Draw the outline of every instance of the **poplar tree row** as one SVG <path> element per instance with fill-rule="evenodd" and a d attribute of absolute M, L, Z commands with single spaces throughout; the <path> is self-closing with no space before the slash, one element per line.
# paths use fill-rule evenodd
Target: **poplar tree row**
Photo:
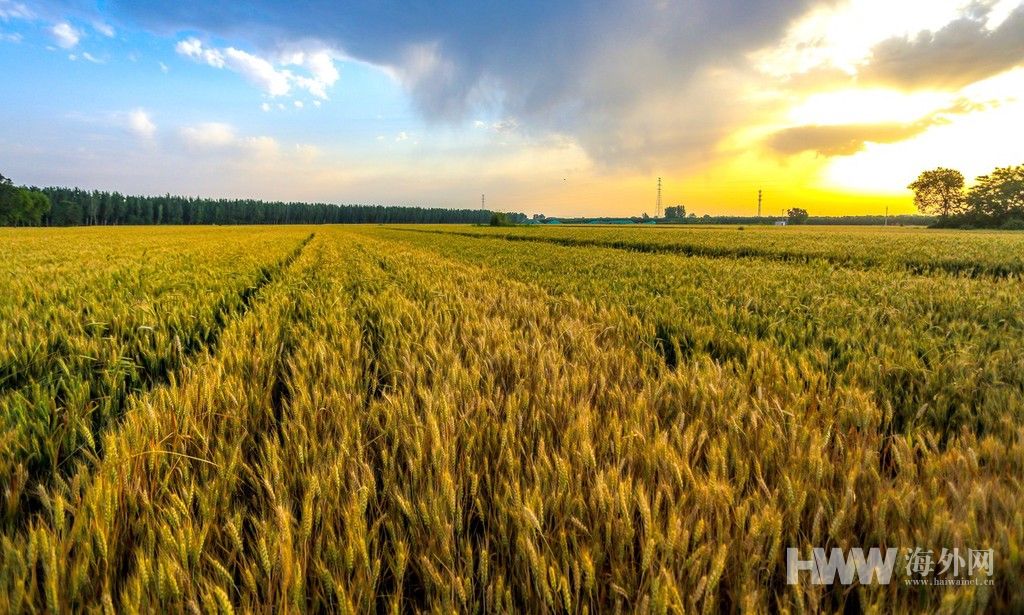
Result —
<path fill-rule="evenodd" d="M 253 224 L 406 223 L 454 223 L 487 224 L 491 218 L 491 211 L 446 208 L 290 202 L 272 202 L 250 199 L 217 199 L 175 196 L 126 196 L 117 192 L 89 191 L 76 188 L 32 188 L 15 186 L 10 180 L 0 175 L 0 226 L 162 225 L 218 224 L 223 225 Z M 523 214 L 508 214 L 518 220 L 526 219 Z"/>
<path fill-rule="evenodd" d="M 44 224 L 55 226 L 90 225 L 211 224 L 314 224 L 337 223 L 488 223 L 490 211 L 413 207 L 407 206 L 350 205 L 292 202 L 272 202 L 249 199 L 216 199 L 175 196 L 126 196 L 116 192 L 105 192 L 63 188 L 43 188 L 43 192 L 54 205 L 43 220 Z"/>

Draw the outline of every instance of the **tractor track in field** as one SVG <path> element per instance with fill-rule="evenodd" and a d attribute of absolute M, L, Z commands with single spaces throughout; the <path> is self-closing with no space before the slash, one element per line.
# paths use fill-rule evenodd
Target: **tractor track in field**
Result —
<path fill-rule="evenodd" d="M 1001 279 L 1021 276 L 1024 272 L 1024 266 L 1006 264 L 986 265 L 970 262 L 938 262 L 934 263 L 885 261 L 853 258 L 837 255 L 815 254 L 769 250 L 747 247 L 714 247 L 691 244 L 657 244 L 556 237 L 546 237 L 506 234 L 477 233 L 460 231 L 401 228 L 388 228 L 389 231 L 420 233 L 517 242 L 544 243 L 573 248 L 604 248 L 638 253 L 661 254 L 718 259 L 752 258 L 783 263 L 810 264 L 817 262 L 863 270 L 898 268 L 914 275 L 948 274 L 973 278 L 986 278 Z"/>
<path fill-rule="evenodd" d="M 156 361 L 142 362 L 138 355 L 126 357 L 139 369 L 137 375 L 126 385 L 114 391 L 91 389 L 87 403 L 94 405 L 109 397 L 116 396 L 115 412 L 106 414 L 94 413 L 90 430 L 94 437 L 94 447 L 90 450 L 96 458 L 102 458 L 102 434 L 120 421 L 124 415 L 126 402 L 134 395 L 144 394 L 171 381 L 174 375 L 204 350 L 211 354 L 215 353 L 221 335 L 227 326 L 250 311 L 266 287 L 283 276 L 287 269 L 297 260 L 316 234 L 311 232 L 293 249 L 277 262 L 259 268 L 256 279 L 233 297 L 224 297 L 216 304 L 214 323 L 201 337 L 182 344 L 179 352 L 175 355 L 159 357 Z M 25 464 L 21 478 L 12 476 L 0 482 L 9 489 L 14 482 L 21 482 L 21 502 L 14 515 L 2 520 L 0 527 L 15 528 L 41 508 L 38 498 L 39 487 L 50 487 L 58 477 L 64 479 L 74 468 L 73 461 L 87 455 L 84 446 L 52 459 L 31 458 L 31 451 L 39 449 L 30 445 L 28 454 L 8 446 L 7 451 L 24 453 L 16 460 L 0 459 L 0 468 L 14 469 Z M 2 435 L 16 439 L 15 425 L 6 424 Z M 56 407 L 61 408 L 66 402 L 59 390 L 53 399 Z M 0 393 L 8 393 L 0 388 Z"/>

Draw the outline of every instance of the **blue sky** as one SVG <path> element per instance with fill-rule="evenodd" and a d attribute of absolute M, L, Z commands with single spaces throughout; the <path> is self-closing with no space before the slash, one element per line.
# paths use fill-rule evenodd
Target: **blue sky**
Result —
<path fill-rule="evenodd" d="M 166 192 L 215 196 L 474 207 L 484 191 L 491 207 L 560 214 L 652 212 L 654 178 L 664 176 L 668 203 L 680 202 L 701 213 L 745 213 L 762 187 L 779 207 L 801 205 L 820 213 L 868 212 L 885 206 L 910 209 L 906 185 L 919 170 L 938 164 L 961 167 L 969 177 L 997 166 L 1024 162 L 1007 142 L 1020 142 L 1019 99 L 1024 98 L 1024 10 L 1018 0 L 848 0 L 670 0 L 530 2 L 256 2 L 244 3 L 0 0 L 0 172 L 22 184 L 65 185 L 153 194 Z"/>

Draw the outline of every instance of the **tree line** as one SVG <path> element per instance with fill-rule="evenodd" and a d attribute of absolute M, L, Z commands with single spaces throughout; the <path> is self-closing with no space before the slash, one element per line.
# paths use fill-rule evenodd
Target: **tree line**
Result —
<path fill-rule="evenodd" d="M 167 195 L 163 196 L 126 196 L 116 192 L 90 191 L 73 188 L 27 188 L 14 186 L 11 181 L 0 176 L 0 225 L 14 226 L 165 225 L 325 224 L 377 223 L 455 223 L 488 224 L 491 219 L 492 211 L 421 207 L 289 202 L 272 202 L 249 199 L 216 199 Z M 508 214 L 513 217 L 525 219 L 524 214 Z"/>
<path fill-rule="evenodd" d="M 0 225 L 9 226 L 21 226 L 40 225 L 51 209 L 50 201 L 46 195 L 37 190 L 14 186 L 10 179 L 0 175 Z"/>
<path fill-rule="evenodd" d="M 115 192 L 88 191 L 64 188 L 46 188 L 42 190 L 54 205 L 44 222 L 53 226 L 94 225 L 182 225 L 205 224 L 209 225 L 262 224 L 396 223 L 488 223 L 490 211 L 394 206 L 289 202 L 272 202 L 250 199 L 217 199 L 175 196 L 125 196 Z"/>
<path fill-rule="evenodd" d="M 938 215 L 937 227 L 952 228 L 1000 228 L 1024 231 L 1024 165 L 997 168 L 990 173 L 976 178 L 975 183 L 966 190 L 963 174 L 957 170 L 943 167 L 921 173 L 915 181 L 908 186 L 914 193 L 915 204 L 921 212 Z"/>

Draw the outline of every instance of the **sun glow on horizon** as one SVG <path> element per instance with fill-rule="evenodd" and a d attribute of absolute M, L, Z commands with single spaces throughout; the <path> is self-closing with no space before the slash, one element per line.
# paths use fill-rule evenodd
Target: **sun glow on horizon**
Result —
<path fill-rule="evenodd" d="M 941 64 L 957 60 L 949 54 L 1016 38 L 996 31 L 1020 23 L 1020 2 L 1002 0 L 992 3 L 987 13 L 977 13 L 977 5 L 960 0 L 914 0 L 895 4 L 881 0 L 861 0 L 815 9 L 794 23 L 780 43 L 749 55 L 752 64 L 766 79 L 758 99 L 772 103 L 755 123 L 739 127 L 725 142 L 736 161 L 718 166 L 735 175 L 756 175 L 761 183 L 781 186 L 797 200 L 807 201 L 806 195 L 827 195 L 834 208 L 838 202 L 858 208 L 878 200 L 913 210 L 907 186 L 921 171 L 941 165 L 961 169 L 968 181 L 996 167 L 1024 163 L 1024 121 L 1024 68 L 996 69 L 982 79 L 958 78 Z M 935 53 L 936 65 L 912 65 L 927 53 Z M 936 72 L 931 83 L 920 71 L 926 68 Z M 872 66 L 876 53 L 883 54 L 880 69 Z M 905 46 L 908 56 L 892 55 Z M 913 81 L 898 83 L 899 74 Z M 911 62 L 905 70 L 898 62 Z"/>

